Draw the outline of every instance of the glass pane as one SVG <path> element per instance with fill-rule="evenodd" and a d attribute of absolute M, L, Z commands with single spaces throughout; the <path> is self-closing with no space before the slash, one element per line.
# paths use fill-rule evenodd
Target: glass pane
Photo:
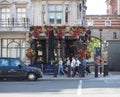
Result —
<path fill-rule="evenodd" d="M 10 9 L 6 9 L 6 12 L 10 12 Z"/>
<path fill-rule="evenodd" d="M 21 48 L 21 60 L 24 61 L 25 61 L 26 53 L 26 52 L 25 48 Z"/>
<path fill-rule="evenodd" d="M 2 42 L 2 47 L 7 47 L 7 40 L 5 38 Z"/>
<path fill-rule="evenodd" d="M 53 5 L 49 5 L 49 11 L 55 11 L 55 6 Z"/>
<path fill-rule="evenodd" d="M 21 14 L 17 14 L 17 18 L 21 18 Z"/>
<path fill-rule="evenodd" d="M 17 43 L 13 42 L 9 44 L 8 47 L 19 47 L 19 45 Z"/>
<path fill-rule="evenodd" d="M 61 24 L 62 20 L 62 13 L 56 13 L 56 18 L 57 24 Z"/>
<path fill-rule="evenodd" d="M 50 24 L 54 24 L 55 18 L 55 13 L 49 13 L 49 20 Z"/>
<path fill-rule="evenodd" d="M 17 18 L 26 18 L 26 9 L 24 8 L 17 8 Z"/>
<path fill-rule="evenodd" d="M 21 12 L 21 8 L 17 8 L 17 12 Z"/>
<path fill-rule="evenodd" d="M 22 8 L 22 12 L 26 12 L 26 9 L 24 8 Z"/>
<path fill-rule="evenodd" d="M 5 9 L 2 9 L 2 12 L 5 12 Z"/>
<path fill-rule="evenodd" d="M 5 15 L 3 13 L 2 15 L 2 19 L 5 19 Z"/>
<path fill-rule="evenodd" d="M 7 48 L 2 48 L 2 57 L 7 57 Z M 4 53 L 3 54 L 3 52 L 4 52 Z"/>
<path fill-rule="evenodd" d="M 22 14 L 22 18 L 26 18 L 26 14 Z"/>
<path fill-rule="evenodd" d="M 62 6 L 61 5 L 57 5 L 56 8 L 57 11 L 62 11 Z"/>

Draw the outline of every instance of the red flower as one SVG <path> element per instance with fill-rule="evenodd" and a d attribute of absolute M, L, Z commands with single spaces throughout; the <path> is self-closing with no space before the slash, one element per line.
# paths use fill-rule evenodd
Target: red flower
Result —
<path fill-rule="evenodd" d="M 31 48 L 27 49 L 27 51 L 26 56 L 31 59 L 35 56 L 35 51 Z"/>

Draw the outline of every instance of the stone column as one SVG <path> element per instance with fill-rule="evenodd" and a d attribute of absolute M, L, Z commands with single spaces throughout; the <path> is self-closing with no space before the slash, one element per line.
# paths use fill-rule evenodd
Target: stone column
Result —
<path fill-rule="evenodd" d="M 49 47 L 48 43 L 48 39 L 46 39 L 46 61 L 48 64 L 48 47 L 49 49 L 48 45 Z"/>
<path fill-rule="evenodd" d="M 61 56 L 64 62 L 65 58 L 65 40 L 63 36 L 61 44 Z"/>

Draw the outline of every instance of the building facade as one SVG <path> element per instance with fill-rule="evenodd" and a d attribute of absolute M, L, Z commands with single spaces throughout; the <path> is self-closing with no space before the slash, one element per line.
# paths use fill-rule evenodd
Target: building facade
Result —
<path fill-rule="evenodd" d="M 36 39 L 32 39 L 32 43 L 29 36 L 30 31 L 31 32 L 34 32 L 33 28 L 34 29 L 39 26 L 40 27 L 46 26 L 47 24 L 47 27 L 50 26 L 54 27 L 59 26 L 65 26 L 66 28 L 66 32 L 70 32 L 70 28 L 74 26 L 80 26 L 80 29 L 83 29 L 85 25 L 86 4 L 86 0 L 0 0 L 0 45 L 1 45 L 0 50 L 0 56 L 3 57 L 18 57 L 24 61 L 25 61 L 29 58 L 26 57 L 26 51 L 30 46 L 35 49 L 37 44 L 42 47 L 37 47 L 39 48 L 39 52 L 37 49 L 37 56 L 40 55 L 42 59 L 43 58 L 48 61 L 48 60 L 50 56 L 48 55 L 49 53 L 48 46 L 49 42 L 47 40 L 46 35 L 39 35 L 39 40 L 36 41 Z M 61 42 L 59 38 L 58 41 L 60 44 L 61 45 L 58 51 L 61 55 L 56 54 L 58 55 L 56 56 L 63 56 L 64 52 L 65 51 L 60 49 L 64 49 L 62 45 L 64 41 Z M 72 42 L 77 40 L 70 36 L 70 39 L 72 39 Z M 39 58 L 40 62 L 42 60 L 44 60 Z M 67 40 L 68 39 L 65 39 L 65 43 Z M 34 41 L 36 45 L 31 45 L 34 44 Z M 69 46 L 71 43 L 70 41 L 70 43 Z"/>
<path fill-rule="evenodd" d="M 110 15 L 120 15 L 120 0 L 106 0 L 107 8 L 107 14 Z"/>
<path fill-rule="evenodd" d="M 115 71 L 120 71 L 119 59 L 120 55 L 119 47 L 120 41 L 120 15 L 100 15 L 102 16 L 96 15 L 90 15 L 92 16 L 88 15 L 90 16 L 86 16 L 86 25 L 90 30 L 91 28 L 91 33 L 92 37 L 94 37 L 101 40 L 101 42 L 100 46 L 102 49 L 102 60 L 106 59 L 104 57 L 105 53 L 104 55 L 105 52 L 107 56 L 108 55 L 107 59 L 108 63 L 107 64 L 109 65 L 109 69 Z M 103 62 L 102 64 L 104 64 Z"/>
<path fill-rule="evenodd" d="M 28 45 L 27 44 L 27 38 L 26 38 L 29 32 L 30 22 L 30 20 L 28 16 L 28 11 L 30 14 L 29 7 L 31 3 L 30 0 L 24 0 L 26 1 L 20 0 L 22 1 L 14 0 L 0 0 L 0 56 L 3 57 L 18 57 L 22 59 L 25 59 L 25 55 L 26 49 Z"/>
<path fill-rule="evenodd" d="M 92 32 L 92 36 L 97 38 L 100 39 L 100 30 L 102 27 L 103 32 L 102 30 L 102 35 L 101 39 L 103 42 L 109 40 L 120 40 L 120 15 L 115 16 L 111 15 L 87 15 L 86 18 L 86 27 L 90 28 Z"/>

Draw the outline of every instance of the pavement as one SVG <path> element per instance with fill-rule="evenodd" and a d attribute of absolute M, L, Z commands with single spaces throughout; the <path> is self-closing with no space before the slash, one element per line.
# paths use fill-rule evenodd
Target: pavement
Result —
<path fill-rule="evenodd" d="M 97 76 L 96 78 L 94 72 L 92 72 L 87 75 L 84 76 L 86 77 L 80 77 L 77 75 L 74 77 L 69 77 L 66 75 L 61 75 L 56 77 L 55 78 L 53 74 L 44 74 L 42 78 L 39 79 L 41 80 L 81 80 L 88 79 L 99 80 L 112 79 L 120 79 L 120 72 L 110 72 L 107 74 L 109 75 L 104 77 L 103 74 L 98 74 L 98 78 Z"/>

